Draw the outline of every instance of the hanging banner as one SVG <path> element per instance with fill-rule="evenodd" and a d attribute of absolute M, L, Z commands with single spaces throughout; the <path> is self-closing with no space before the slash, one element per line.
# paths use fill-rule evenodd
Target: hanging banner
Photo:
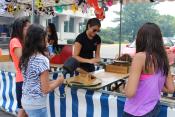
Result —
<path fill-rule="evenodd" d="M 85 2 L 83 3 L 82 4 L 81 10 L 82 8 L 82 13 L 88 13 L 88 6 Z"/>
<path fill-rule="evenodd" d="M 71 9 L 73 12 L 74 14 L 77 10 L 78 12 L 78 6 L 75 4 L 74 3 L 71 7 Z"/>
<path fill-rule="evenodd" d="M 4 5 L 5 7 L 4 1 L 2 0 L 0 0 L 0 15 L 4 14 L 5 12 Z"/>
<path fill-rule="evenodd" d="M 113 4 L 113 0 L 108 0 L 106 3 L 107 6 L 112 6 Z"/>
<path fill-rule="evenodd" d="M 59 5 L 55 6 L 55 11 L 58 13 L 62 13 L 63 11 L 63 6 L 57 6 Z"/>
<path fill-rule="evenodd" d="M 98 19 L 103 20 L 105 18 L 105 14 L 104 9 L 99 7 L 98 2 L 98 0 L 87 0 L 87 3 L 92 7 L 95 9 L 95 14 Z"/>

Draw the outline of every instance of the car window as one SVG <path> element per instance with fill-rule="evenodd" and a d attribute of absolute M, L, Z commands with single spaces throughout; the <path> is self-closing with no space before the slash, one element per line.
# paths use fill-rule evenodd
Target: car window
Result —
<path fill-rule="evenodd" d="M 136 48 L 136 42 L 134 41 L 135 42 L 131 43 L 129 47 L 132 48 Z"/>
<path fill-rule="evenodd" d="M 169 38 L 173 43 L 174 45 L 175 43 L 175 38 Z"/>
<path fill-rule="evenodd" d="M 166 46 L 170 47 L 174 45 L 172 41 L 170 39 L 166 38 L 162 39 L 164 40 L 164 46 Z"/>

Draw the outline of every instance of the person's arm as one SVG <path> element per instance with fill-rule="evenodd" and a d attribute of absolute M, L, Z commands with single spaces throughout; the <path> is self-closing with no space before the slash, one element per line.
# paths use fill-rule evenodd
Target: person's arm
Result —
<path fill-rule="evenodd" d="M 137 87 L 138 87 L 139 79 L 142 71 L 143 65 L 144 67 L 145 58 L 143 54 L 139 53 L 137 54 L 136 54 L 133 60 L 131 67 L 129 76 L 127 84 L 125 88 L 125 93 L 128 98 L 132 98 L 136 93 Z"/>
<path fill-rule="evenodd" d="M 46 71 L 42 72 L 40 76 L 41 82 L 41 89 L 44 94 L 47 94 L 52 91 L 57 87 L 61 85 L 63 83 L 64 79 L 63 77 L 60 77 L 55 80 L 51 81 L 49 81 L 49 71 Z"/>
<path fill-rule="evenodd" d="M 169 73 L 167 78 L 166 79 L 165 84 L 163 90 L 163 92 L 172 93 L 174 93 L 174 84 L 172 75 Z"/>
<path fill-rule="evenodd" d="M 101 44 L 99 44 L 98 43 L 97 48 L 95 52 L 95 57 L 98 63 L 100 60 L 100 52 Z"/>
<path fill-rule="evenodd" d="M 15 48 L 14 49 L 14 53 L 17 58 L 20 59 L 22 55 L 22 48 L 17 47 Z"/>
<path fill-rule="evenodd" d="M 101 38 L 97 35 L 96 39 L 97 37 L 97 45 L 95 53 L 95 59 L 96 63 L 100 62 L 100 54 L 101 42 Z"/>
<path fill-rule="evenodd" d="M 22 55 L 22 48 L 21 44 L 19 40 L 15 38 L 13 38 L 10 42 L 10 50 L 12 50 L 12 51 L 17 58 L 20 59 Z"/>

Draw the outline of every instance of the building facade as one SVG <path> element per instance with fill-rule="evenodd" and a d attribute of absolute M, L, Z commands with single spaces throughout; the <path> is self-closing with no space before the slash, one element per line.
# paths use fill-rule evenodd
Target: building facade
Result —
<path fill-rule="evenodd" d="M 66 44 L 67 42 L 67 40 L 74 40 L 79 33 L 84 31 L 87 21 L 90 17 L 93 17 L 93 15 L 89 13 L 84 14 L 80 11 L 78 11 L 75 13 L 74 14 L 71 10 L 67 10 L 60 13 L 56 13 L 55 16 L 41 15 L 35 15 L 34 18 L 34 23 L 39 24 L 40 24 L 45 27 L 47 27 L 48 23 L 52 22 L 53 23 L 55 24 L 59 40 L 58 43 L 61 44 Z M 14 16 L 11 15 L 6 13 L 7 14 L 0 15 L 0 47 L 1 49 L 2 45 L 7 45 L 9 41 L 10 35 L 11 24 L 12 24 L 16 17 L 27 16 L 29 16 L 30 17 L 28 13 L 24 12 L 20 12 Z"/>

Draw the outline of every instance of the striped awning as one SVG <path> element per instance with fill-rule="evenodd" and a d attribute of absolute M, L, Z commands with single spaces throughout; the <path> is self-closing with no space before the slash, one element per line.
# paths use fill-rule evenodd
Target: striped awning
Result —
<path fill-rule="evenodd" d="M 171 1 L 175 1 L 175 0 L 123 0 L 124 5 L 125 4 L 132 3 L 142 3 L 154 1 L 158 2 Z M 76 1 L 74 0 L 59 0 L 58 6 L 59 5 L 65 5 L 72 4 Z M 45 7 L 50 6 L 54 6 L 55 4 L 55 0 L 42 0 L 44 4 Z M 32 0 L 16 0 L 20 3 L 24 3 L 31 4 L 32 2 Z M 113 0 L 114 4 L 119 3 L 120 0 Z M 99 0 L 100 3 L 102 0 Z"/>
<path fill-rule="evenodd" d="M 130 3 L 138 3 L 151 2 L 151 1 L 154 2 L 152 1 L 158 2 L 171 1 L 175 1 L 175 0 L 123 0 L 124 5 L 125 4 Z"/>
<path fill-rule="evenodd" d="M 44 7 L 50 6 L 54 6 L 55 4 L 55 0 L 42 0 Z M 59 5 L 66 5 L 74 3 L 74 0 L 59 0 L 58 6 Z M 22 3 L 31 4 L 32 2 L 32 0 L 16 0 L 20 3 Z"/>

